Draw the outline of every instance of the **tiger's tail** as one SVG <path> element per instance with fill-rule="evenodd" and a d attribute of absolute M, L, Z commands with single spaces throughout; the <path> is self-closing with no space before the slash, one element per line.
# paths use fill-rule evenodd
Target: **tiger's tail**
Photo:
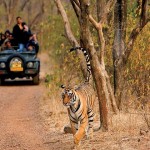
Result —
<path fill-rule="evenodd" d="M 71 52 L 78 49 L 82 51 L 85 57 L 87 66 L 87 76 L 85 82 L 89 82 L 91 74 L 91 69 L 90 58 L 88 54 L 86 49 L 81 47 L 74 47 L 70 49 L 70 53 Z"/>

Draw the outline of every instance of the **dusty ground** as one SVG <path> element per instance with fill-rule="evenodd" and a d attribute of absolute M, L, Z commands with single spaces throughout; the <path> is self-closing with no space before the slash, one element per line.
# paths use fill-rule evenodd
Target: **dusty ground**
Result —
<path fill-rule="evenodd" d="M 61 101 L 56 99 L 54 95 L 50 100 L 47 95 L 47 91 L 42 80 L 41 84 L 38 86 L 34 86 L 30 85 L 30 82 L 8 82 L 3 86 L 0 87 L 0 150 L 73 150 L 73 139 L 71 134 L 63 134 L 63 126 L 68 124 L 68 118 L 65 110 L 61 104 Z M 147 131 L 146 125 L 142 117 L 136 114 L 120 114 L 109 119 L 109 123 L 111 127 L 109 132 L 103 133 L 99 131 L 94 133 L 94 138 L 91 140 L 82 139 L 82 149 L 87 150 L 150 150 L 150 135 Z M 41 54 L 40 57 L 42 62 L 41 71 L 41 78 L 43 79 L 46 73 L 50 68 L 48 64 L 48 58 L 46 54 Z"/>

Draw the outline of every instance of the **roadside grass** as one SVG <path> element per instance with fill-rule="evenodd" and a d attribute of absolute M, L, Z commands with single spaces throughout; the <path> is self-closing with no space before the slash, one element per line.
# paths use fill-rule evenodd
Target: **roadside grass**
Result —
<path fill-rule="evenodd" d="M 98 150 L 96 149 L 105 150 L 107 149 L 112 150 L 149 150 L 150 148 L 150 133 L 147 121 L 150 122 L 150 107 L 147 107 L 147 109 L 143 110 L 128 109 L 128 112 L 122 111 L 120 111 L 117 115 L 113 114 L 109 114 L 108 120 L 109 124 L 109 130 L 108 132 L 104 132 L 98 131 L 99 132 L 94 132 L 94 138 L 90 140 L 83 139 L 82 142 L 82 148 L 86 150 Z M 69 121 L 67 113 L 67 109 L 63 106 L 61 99 L 61 95 L 49 96 L 46 93 L 44 97 L 41 101 L 41 114 L 44 120 L 45 125 L 47 128 L 49 133 L 50 132 L 55 132 L 54 135 L 57 140 L 57 136 L 61 133 L 63 136 L 64 134 L 63 130 L 64 126 L 69 125 Z M 96 127 L 99 126 L 99 114 L 98 101 L 96 101 L 95 104 L 95 108 L 96 114 L 94 126 Z M 63 139 L 65 143 L 71 142 L 72 144 L 73 139 L 69 139 L 65 136 L 66 138 Z M 147 118 L 147 120 L 145 120 L 145 119 L 145 114 Z M 58 92 L 61 93 L 61 90 Z M 70 137 L 69 133 L 68 136 Z M 147 106 L 149 106 L 148 103 Z M 64 149 L 66 148 L 61 148 Z"/>

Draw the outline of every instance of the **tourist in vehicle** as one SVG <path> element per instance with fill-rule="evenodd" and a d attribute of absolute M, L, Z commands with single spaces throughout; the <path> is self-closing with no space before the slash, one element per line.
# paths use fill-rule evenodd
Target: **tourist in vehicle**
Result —
<path fill-rule="evenodd" d="M 17 24 L 13 27 L 13 36 L 18 44 L 20 50 L 23 50 L 24 46 L 24 42 L 23 31 L 23 22 L 21 17 L 17 17 L 16 20 Z"/>
<path fill-rule="evenodd" d="M 36 34 L 34 34 L 36 33 L 32 34 L 32 37 L 31 35 L 27 44 L 27 49 L 29 46 L 29 45 L 33 46 L 35 48 L 35 52 L 38 53 L 39 49 L 39 45 Z"/>
<path fill-rule="evenodd" d="M 16 45 L 17 47 L 17 43 L 15 39 L 14 38 L 12 33 L 11 32 L 8 38 L 8 39 L 11 43 L 12 46 L 16 49 L 17 49 Z"/>
<path fill-rule="evenodd" d="M 6 30 L 4 34 L 5 36 L 4 42 L 2 43 L 4 43 L 8 40 L 11 33 L 9 30 Z M 5 44 L 1 45 L 4 46 L 4 45 Z"/>
<path fill-rule="evenodd" d="M 25 46 L 25 48 L 29 40 L 30 36 L 32 36 L 31 31 L 28 26 L 27 26 L 25 22 L 23 24 L 22 22 L 23 28 L 23 43 Z"/>
<path fill-rule="evenodd" d="M 6 40 L 8 38 L 11 33 L 8 29 L 7 31 L 6 29 L 5 34 Z"/>
<path fill-rule="evenodd" d="M 5 34 L 1 33 L 0 36 L 0 45 L 1 47 L 4 42 L 6 38 L 5 35 Z"/>
<path fill-rule="evenodd" d="M 27 50 L 30 51 L 35 51 L 35 47 L 31 45 L 28 45 Z"/>
<path fill-rule="evenodd" d="M 13 48 L 11 43 L 8 39 L 4 44 L 5 44 L 4 49 L 5 50 L 14 50 L 14 48 Z"/>
<path fill-rule="evenodd" d="M 15 47 L 16 46 L 16 42 L 11 32 L 8 31 L 7 30 L 3 36 L 3 40 L 1 42 L 1 47 L 4 48 L 5 47 L 5 43 L 8 41 L 10 41 L 12 46 Z"/>
<path fill-rule="evenodd" d="M 1 42 L 1 46 L 2 48 L 5 47 L 5 42 L 9 40 L 9 37 L 11 33 L 9 30 L 6 30 L 3 36 L 3 40 Z"/>

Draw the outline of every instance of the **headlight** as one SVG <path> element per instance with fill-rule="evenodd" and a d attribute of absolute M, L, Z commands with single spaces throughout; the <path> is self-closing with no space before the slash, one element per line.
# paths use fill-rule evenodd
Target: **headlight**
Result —
<path fill-rule="evenodd" d="M 32 68 L 34 65 L 34 63 L 32 62 L 28 62 L 27 65 L 28 68 Z"/>
<path fill-rule="evenodd" d="M 5 68 L 6 66 L 7 65 L 3 62 L 0 63 L 0 68 Z"/>

